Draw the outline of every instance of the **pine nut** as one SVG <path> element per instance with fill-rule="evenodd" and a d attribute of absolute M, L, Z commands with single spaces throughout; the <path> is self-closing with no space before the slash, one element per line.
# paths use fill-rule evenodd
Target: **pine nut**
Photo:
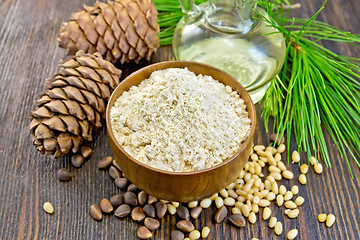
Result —
<path fill-rule="evenodd" d="M 274 157 L 274 158 L 278 165 L 280 163 L 282 158 L 280 153 L 276 153 Z"/>
<path fill-rule="evenodd" d="M 223 206 L 224 204 L 223 203 L 223 199 L 221 197 L 217 197 L 216 199 L 215 197 L 215 204 L 217 208 L 219 208 Z"/>
<path fill-rule="evenodd" d="M 200 205 L 202 208 L 206 208 L 210 207 L 212 201 L 208 198 L 203 199 L 200 203 Z"/>
<path fill-rule="evenodd" d="M 254 224 L 256 221 L 256 216 L 254 212 L 250 212 L 248 219 L 250 223 Z"/>
<path fill-rule="evenodd" d="M 259 159 L 258 155 L 256 154 L 252 154 L 250 157 L 252 161 L 258 161 Z"/>
<path fill-rule="evenodd" d="M 276 162 L 274 158 L 271 153 L 272 152 L 265 152 L 266 157 L 269 164 L 269 165 L 273 165 L 276 166 Z"/>
<path fill-rule="evenodd" d="M 266 197 L 267 200 L 272 201 L 276 198 L 276 197 L 275 193 L 271 192 L 269 192 Z"/>
<path fill-rule="evenodd" d="M 286 201 L 290 200 L 293 196 L 293 193 L 291 191 L 287 191 L 284 196 L 284 200 Z"/>
<path fill-rule="evenodd" d="M 282 176 L 285 178 L 290 180 L 293 179 L 294 175 L 293 172 L 290 171 L 290 170 L 286 170 L 282 172 Z"/>
<path fill-rule="evenodd" d="M 270 218 L 271 214 L 271 209 L 269 207 L 265 207 L 263 211 L 263 220 L 266 220 Z"/>
<path fill-rule="evenodd" d="M 248 205 L 245 204 L 241 206 L 240 209 L 242 213 L 243 216 L 248 217 L 250 213 L 250 209 Z"/>
<path fill-rule="evenodd" d="M 265 180 L 264 185 L 265 183 L 265 189 L 269 191 L 271 190 L 272 186 L 269 180 Z"/>
<path fill-rule="evenodd" d="M 228 197 L 223 200 L 224 205 L 229 206 L 234 206 L 235 204 L 235 199 L 230 197 Z"/>
<path fill-rule="evenodd" d="M 274 228 L 277 222 L 277 218 L 275 217 L 271 217 L 269 222 L 269 226 L 270 228 Z"/>
<path fill-rule="evenodd" d="M 302 174 L 306 174 L 308 172 L 309 166 L 306 164 L 302 164 L 300 167 L 300 171 Z"/>
<path fill-rule="evenodd" d="M 299 189 L 297 185 L 295 185 L 291 188 L 291 192 L 294 194 L 292 195 L 295 195 L 299 193 Z"/>
<path fill-rule="evenodd" d="M 210 232 L 210 228 L 206 226 L 207 227 L 203 227 L 201 235 L 202 238 L 207 238 Z"/>
<path fill-rule="evenodd" d="M 306 176 L 304 174 L 300 174 L 299 177 L 299 182 L 303 185 L 305 185 L 307 182 Z"/>
<path fill-rule="evenodd" d="M 188 207 L 190 208 L 194 208 L 198 205 L 198 201 L 192 201 L 188 203 Z"/>
<path fill-rule="evenodd" d="M 266 207 L 270 205 L 270 201 L 263 199 L 261 199 L 258 205 L 261 207 Z"/>
<path fill-rule="evenodd" d="M 295 203 L 297 206 L 301 206 L 304 202 L 306 200 L 302 197 L 300 196 L 296 198 Z"/>
<path fill-rule="evenodd" d="M 317 174 L 321 174 L 323 172 L 323 168 L 321 163 L 318 163 L 314 165 L 314 169 Z"/>
<path fill-rule="evenodd" d="M 239 196 L 237 199 L 238 201 L 242 203 L 246 201 L 247 200 L 245 196 Z"/>
<path fill-rule="evenodd" d="M 233 182 L 227 186 L 226 189 L 231 190 L 229 189 L 234 189 L 235 187 L 235 183 Z"/>
<path fill-rule="evenodd" d="M 287 239 L 289 240 L 293 240 L 298 234 L 298 230 L 297 229 L 294 229 L 290 230 L 287 234 Z"/>
<path fill-rule="evenodd" d="M 241 210 L 238 208 L 237 207 L 233 207 L 232 210 L 232 214 L 241 214 Z"/>
<path fill-rule="evenodd" d="M 176 208 L 171 204 L 167 204 L 167 209 L 170 214 L 173 215 L 176 213 Z"/>
<path fill-rule="evenodd" d="M 255 213 L 258 213 L 259 211 L 259 206 L 257 204 L 253 203 L 252 203 L 251 207 L 251 211 Z"/>
<path fill-rule="evenodd" d="M 271 176 L 276 180 L 280 181 L 282 179 L 282 175 L 281 174 L 276 172 L 272 172 L 271 174 L 270 172 L 270 176 Z M 284 174 L 286 172 L 283 172 L 284 177 L 286 178 Z M 288 176 L 287 174 L 286 176 Z"/>
<path fill-rule="evenodd" d="M 292 160 L 294 163 L 298 163 L 300 160 L 300 154 L 295 150 L 294 152 L 293 150 L 292 156 Z"/>
<path fill-rule="evenodd" d="M 260 202 L 260 198 L 257 196 L 256 195 L 253 199 L 253 203 L 258 204 Z"/>
<path fill-rule="evenodd" d="M 263 145 L 258 145 L 254 146 L 253 150 L 254 148 L 254 151 L 264 151 L 265 150 L 265 146 Z"/>
<path fill-rule="evenodd" d="M 325 214 L 319 214 L 318 217 L 318 221 L 322 223 L 326 221 L 327 215 Z"/>
<path fill-rule="evenodd" d="M 195 240 L 200 238 L 201 236 L 200 232 L 197 230 L 192 230 L 194 231 L 190 232 L 189 237 L 190 240 Z"/>
<path fill-rule="evenodd" d="M 222 189 L 219 193 L 221 193 L 219 194 L 225 198 L 226 197 L 228 197 L 228 191 L 227 193 L 226 189 Z"/>
<path fill-rule="evenodd" d="M 287 214 L 288 217 L 291 218 L 296 218 L 299 214 L 299 209 L 292 209 L 294 210 L 290 210 Z"/>
<path fill-rule="evenodd" d="M 278 194 L 279 192 L 279 190 L 277 182 L 276 181 L 272 183 L 272 187 L 271 190 L 274 194 Z"/>
<path fill-rule="evenodd" d="M 233 198 L 236 199 L 238 196 L 234 190 L 230 189 L 229 191 L 228 189 L 228 195 Z"/>
<path fill-rule="evenodd" d="M 214 201 L 217 196 L 218 198 L 218 193 L 217 193 L 215 194 L 214 194 L 210 197 L 208 198 L 212 201 Z"/>
<path fill-rule="evenodd" d="M 284 185 L 280 185 L 279 190 L 279 194 L 284 195 L 285 195 L 285 194 L 287 190 L 285 186 Z"/>
<path fill-rule="evenodd" d="M 49 214 L 53 214 L 54 210 L 54 209 L 53 205 L 49 202 L 45 202 L 43 206 L 44 211 Z"/>
<path fill-rule="evenodd" d="M 277 167 L 282 171 L 288 170 L 287 169 L 285 165 L 282 161 L 280 161 L 277 163 Z"/>
<path fill-rule="evenodd" d="M 293 201 L 286 201 L 284 204 L 285 207 L 290 209 L 294 209 L 298 207 L 297 206 Z"/>
<path fill-rule="evenodd" d="M 281 171 L 278 167 L 274 166 L 269 166 L 268 170 L 270 171 L 268 172 L 276 172 L 281 173 Z"/>
<path fill-rule="evenodd" d="M 279 153 L 283 153 L 285 151 L 286 147 L 284 144 L 280 144 L 277 149 L 278 154 Z"/>
<path fill-rule="evenodd" d="M 279 207 L 283 205 L 284 201 L 284 199 L 283 195 L 277 195 L 276 201 L 278 206 L 279 206 Z"/>
<path fill-rule="evenodd" d="M 336 219 L 336 218 L 334 214 L 329 214 L 326 218 L 326 225 L 327 227 L 331 227 L 334 223 Z"/>
<path fill-rule="evenodd" d="M 312 156 L 307 160 L 309 161 L 311 165 L 313 165 L 317 163 L 317 159 L 313 156 Z"/>
<path fill-rule="evenodd" d="M 174 207 L 177 208 L 179 207 L 179 202 L 171 202 Z"/>
<path fill-rule="evenodd" d="M 242 205 L 243 207 L 244 203 L 239 201 L 238 201 L 235 203 L 235 207 L 240 209 L 241 207 Z"/>
<path fill-rule="evenodd" d="M 276 235 L 281 235 L 283 230 L 283 227 L 281 222 L 277 222 L 275 225 L 275 229 L 274 230 Z"/>
<path fill-rule="evenodd" d="M 246 173 L 244 170 L 242 170 L 239 175 L 238 177 L 239 179 L 243 179 Z M 221 193 L 220 192 L 220 194 L 221 194 Z"/>

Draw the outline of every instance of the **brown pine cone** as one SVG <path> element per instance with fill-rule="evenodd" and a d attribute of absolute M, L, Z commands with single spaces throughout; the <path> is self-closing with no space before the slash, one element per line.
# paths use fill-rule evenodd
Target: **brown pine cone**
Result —
<path fill-rule="evenodd" d="M 69 22 L 63 23 L 58 40 L 60 47 L 67 49 L 68 54 L 74 54 L 77 50 L 82 50 L 87 53 L 91 54 L 95 52 L 100 52 L 105 59 L 112 62 L 120 61 L 122 64 L 133 60 L 137 62 L 143 58 L 150 60 L 151 55 L 156 52 L 159 45 L 159 39 L 157 36 L 160 30 L 157 20 L 158 13 L 152 0 L 116 0 L 115 2 L 109 1 L 106 3 L 100 2 L 96 2 L 94 6 L 84 6 L 84 10 L 73 13 Z"/>
<path fill-rule="evenodd" d="M 104 60 L 100 54 L 87 55 L 82 51 L 78 51 L 75 57 L 68 58 L 59 65 L 59 71 L 53 78 L 46 80 L 46 91 L 41 94 L 35 101 L 37 107 L 32 113 L 32 120 L 30 126 L 30 131 L 33 135 L 33 143 L 37 149 L 44 154 L 51 155 L 55 158 L 61 157 L 70 151 L 74 152 L 78 152 L 84 139 L 88 141 L 92 141 L 92 129 L 101 127 L 101 118 L 104 117 L 106 109 L 106 103 L 112 92 L 119 83 L 119 78 L 122 72 L 108 61 Z"/>

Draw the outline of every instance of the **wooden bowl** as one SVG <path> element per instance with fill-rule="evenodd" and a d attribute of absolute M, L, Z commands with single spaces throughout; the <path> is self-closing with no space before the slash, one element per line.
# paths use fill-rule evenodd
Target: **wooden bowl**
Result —
<path fill-rule="evenodd" d="M 194 62 L 178 61 L 170 61 L 152 64 L 135 72 L 122 81 L 119 86 L 115 89 L 108 103 L 106 114 L 106 122 L 109 141 L 115 159 L 127 178 L 142 190 L 160 199 L 184 202 L 199 200 L 210 196 L 224 188 L 234 181 L 246 163 L 250 154 L 254 138 L 256 122 L 256 114 L 254 106 L 249 94 L 239 82 L 228 74 L 211 66 Z M 115 101 L 123 92 L 128 90 L 131 86 L 136 85 L 146 79 L 155 71 L 170 68 L 186 68 L 197 74 L 208 75 L 221 82 L 232 87 L 232 89 L 238 92 L 245 103 L 252 123 L 249 137 L 235 154 L 220 164 L 207 169 L 189 172 L 173 172 L 157 169 L 141 163 L 124 151 L 114 136 L 111 126 L 110 115 L 110 111 Z"/>

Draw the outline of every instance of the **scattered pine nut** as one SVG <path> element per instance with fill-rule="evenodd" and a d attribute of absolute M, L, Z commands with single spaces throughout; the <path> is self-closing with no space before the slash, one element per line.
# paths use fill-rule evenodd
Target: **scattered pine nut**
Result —
<path fill-rule="evenodd" d="M 297 208 L 297 205 L 292 201 L 286 201 L 284 204 L 285 207 L 289 209 L 293 209 Z"/>
<path fill-rule="evenodd" d="M 293 194 L 291 191 L 287 191 L 284 196 L 284 200 L 287 201 L 289 201 L 291 198 L 292 200 Z"/>
<path fill-rule="evenodd" d="M 193 202 L 189 202 L 188 205 L 189 208 L 194 208 L 198 205 L 198 201 L 191 201 Z"/>
<path fill-rule="evenodd" d="M 287 212 L 287 216 L 290 218 L 294 218 L 298 217 L 299 213 L 299 209 L 295 208 L 297 209 L 293 209 Z"/>
<path fill-rule="evenodd" d="M 223 206 L 224 205 L 223 198 L 219 197 L 218 197 L 216 198 L 215 199 L 215 204 L 217 208 L 219 208 Z"/>
<path fill-rule="evenodd" d="M 298 230 L 297 229 L 294 229 L 290 230 L 287 234 L 287 239 L 289 240 L 293 240 L 298 234 Z"/>
<path fill-rule="evenodd" d="M 43 206 L 44 211 L 49 214 L 53 214 L 54 212 L 54 208 L 50 202 L 45 202 Z"/>
<path fill-rule="evenodd" d="M 306 176 L 304 174 L 300 174 L 299 177 L 299 182 L 303 185 L 305 185 L 307 182 Z"/>
<path fill-rule="evenodd" d="M 226 189 L 223 189 L 219 192 L 221 196 L 225 198 L 228 197 L 228 191 L 227 193 Z"/>
<path fill-rule="evenodd" d="M 234 206 L 235 204 L 235 199 L 230 197 L 228 197 L 223 200 L 224 205 L 229 206 Z"/>
<path fill-rule="evenodd" d="M 275 225 L 275 229 L 274 230 L 276 235 L 281 235 L 283 230 L 283 227 L 281 222 L 277 222 Z"/>
<path fill-rule="evenodd" d="M 278 148 L 277 149 L 278 154 L 279 153 L 283 153 L 285 151 L 286 147 L 284 144 L 280 144 Z"/>
<path fill-rule="evenodd" d="M 284 201 L 284 199 L 283 195 L 277 195 L 276 201 L 278 206 L 279 206 L 279 207 L 283 205 Z"/>
<path fill-rule="evenodd" d="M 321 163 L 318 163 L 314 165 L 314 169 L 317 174 L 321 174 L 323 171 L 323 167 Z"/>
<path fill-rule="evenodd" d="M 173 215 L 176 213 L 176 208 L 171 204 L 167 204 L 167 209 L 170 214 Z"/>
<path fill-rule="evenodd" d="M 241 210 L 238 208 L 237 207 L 233 207 L 232 210 L 232 214 L 241 214 Z"/>
<path fill-rule="evenodd" d="M 306 164 L 302 164 L 300 167 L 300 171 L 302 174 L 306 174 L 308 172 L 309 166 Z"/>
<path fill-rule="evenodd" d="M 293 172 L 290 171 L 290 170 L 286 170 L 282 172 L 282 176 L 285 178 L 290 180 L 293 179 L 294 175 Z"/>
<path fill-rule="evenodd" d="M 271 217 L 269 222 L 269 226 L 270 228 L 274 228 L 277 222 L 277 218 L 275 217 Z"/>
<path fill-rule="evenodd" d="M 294 152 L 293 150 L 292 156 L 292 160 L 294 163 L 298 163 L 300 160 L 300 154 L 295 150 Z"/>
<path fill-rule="evenodd" d="M 250 223 L 254 224 L 256 221 L 256 214 L 254 212 L 250 212 L 248 219 Z"/>
<path fill-rule="evenodd" d="M 313 165 L 317 163 L 317 159 L 313 156 L 312 156 L 307 160 L 309 161 L 311 165 Z"/>
<path fill-rule="evenodd" d="M 287 190 L 285 186 L 284 185 L 280 185 L 279 190 L 279 194 L 284 195 L 285 195 L 285 194 Z"/>
<path fill-rule="evenodd" d="M 301 206 L 304 202 L 306 200 L 302 197 L 300 196 L 296 198 L 295 203 L 297 206 Z"/>
<path fill-rule="evenodd" d="M 210 207 L 212 201 L 208 198 L 203 199 L 200 203 L 200 205 L 202 208 L 206 208 Z"/>
<path fill-rule="evenodd" d="M 269 207 L 265 207 L 263 211 L 263 220 L 266 220 L 270 218 L 271 214 L 271 209 Z"/>
<path fill-rule="evenodd" d="M 200 232 L 197 230 L 192 230 L 194 231 L 190 232 L 189 237 L 190 240 L 192 240 L 199 239 L 201 236 Z"/>
<path fill-rule="evenodd" d="M 291 191 L 293 194 L 294 195 L 298 194 L 299 192 L 299 187 L 297 185 L 293 185 L 295 186 L 292 186 Z"/>
<path fill-rule="evenodd" d="M 335 223 L 336 219 L 335 215 L 333 214 L 329 214 L 326 218 L 326 226 L 329 227 L 330 227 Z"/>
<path fill-rule="evenodd" d="M 319 214 L 318 217 L 318 221 L 322 223 L 326 221 L 327 215 L 325 214 Z"/>
<path fill-rule="evenodd" d="M 203 227 L 201 235 L 202 238 L 207 238 L 210 232 L 210 228 L 206 226 L 207 227 Z"/>

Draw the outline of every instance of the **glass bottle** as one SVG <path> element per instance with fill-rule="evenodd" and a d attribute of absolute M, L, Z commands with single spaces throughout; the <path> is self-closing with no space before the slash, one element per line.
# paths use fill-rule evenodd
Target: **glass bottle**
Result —
<path fill-rule="evenodd" d="M 174 33 L 173 42 L 173 52 L 176 59 L 180 60 L 195 61 L 205 63 L 219 68 L 227 72 L 236 78 L 247 89 L 251 96 L 254 103 L 258 102 L 264 95 L 271 81 L 280 70 L 284 62 L 286 46 L 283 35 L 275 28 L 270 26 L 258 16 L 254 9 L 262 15 L 268 17 L 265 11 L 261 8 L 256 6 L 256 0 L 211 0 L 200 5 L 195 5 L 192 0 L 180 0 L 184 16 L 178 24 Z"/>

